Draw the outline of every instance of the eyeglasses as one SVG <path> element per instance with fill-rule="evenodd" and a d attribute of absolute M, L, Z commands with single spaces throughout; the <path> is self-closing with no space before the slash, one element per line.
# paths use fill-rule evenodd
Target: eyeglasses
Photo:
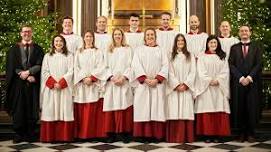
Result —
<path fill-rule="evenodd" d="M 32 33 L 32 31 L 30 30 L 28 31 L 22 31 L 22 33 Z"/>

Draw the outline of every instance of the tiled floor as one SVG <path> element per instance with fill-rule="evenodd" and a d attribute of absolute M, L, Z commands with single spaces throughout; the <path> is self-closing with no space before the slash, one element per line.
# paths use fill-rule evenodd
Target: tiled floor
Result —
<path fill-rule="evenodd" d="M 11 140 L 0 141 L 0 152 L 22 151 L 25 152 L 68 152 L 88 152 L 86 151 L 95 152 L 140 152 L 144 151 L 153 152 L 180 152 L 184 151 L 203 152 L 234 152 L 238 151 L 243 152 L 271 152 L 271 140 L 267 139 L 253 143 L 240 143 L 233 141 L 222 143 L 212 143 L 196 142 L 188 144 L 168 143 L 163 143 L 165 142 L 154 144 L 155 143 L 145 144 L 136 142 L 132 142 L 128 144 L 125 144 L 121 142 L 116 142 L 111 144 L 101 143 L 89 143 L 89 142 L 62 144 L 47 144 L 37 142 L 31 143 L 26 143 L 26 142 L 18 144 L 13 144 Z"/>

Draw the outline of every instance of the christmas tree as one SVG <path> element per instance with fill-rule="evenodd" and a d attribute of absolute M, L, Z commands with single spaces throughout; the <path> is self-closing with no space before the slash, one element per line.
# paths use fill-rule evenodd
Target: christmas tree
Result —
<path fill-rule="evenodd" d="M 48 50 L 50 46 L 52 36 L 55 32 L 55 17 L 52 13 L 47 16 L 40 16 L 39 14 L 42 9 L 44 9 L 47 4 L 46 0 L 1 0 L 0 3 L 0 58 L 1 56 L 0 63 L 0 71 L 2 74 L 5 70 L 5 66 L 6 54 L 9 48 L 13 45 L 20 40 L 20 28 L 22 24 L 30 24 L 33 28 L 33 38 L 36 43 L 43 47 L 44 51 Z"/>
<path fill-rule="evenodd" d="M 238 35 L 238 30 L 240 25 L 249 25 L 252 29 L 252 39 L 262 43 L 264 51 L 263 49 L 264 70 L 269 71 L 271 71 L 271 21 L 270 23 L 271 14 L 270 10 L 267 6 L 265 2 L 265 0 L 223 0 L 222 4 L 222 8 L 223 20 L 227 20 L 228 22 L 229 20 L 232 25 L 232 29 L 233 35 Z"/>

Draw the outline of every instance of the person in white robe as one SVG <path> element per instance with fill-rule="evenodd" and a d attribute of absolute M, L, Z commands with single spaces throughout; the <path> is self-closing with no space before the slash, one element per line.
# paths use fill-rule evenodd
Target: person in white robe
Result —
<path fill-rule="evenodd" d="M 83 47 L 83 41 L 82 37 L 74 33 L 73 33 L 72 29 L 73 31 L 73 18 L 72 18 L 68 16 L 67 16 L 63 18 L 63 24 L 62 22 L 63 32 L 60 34 L 65 38 L 67 45 L 67 47 L 68 51 L 74 55 L 75 53 L 78 49 Z"/>
<path fill-rule="evenodd" d="M 103 77 L 104 72 L 103 59 L 103 53 L 95 47 L 94 40 L 94 32 L 88 30 L 84 35 L 84 47 L 79 49 L 75 54 L 74 69 L 74 104 L 75 126 L 75 137 L 82 139 L 90 139 L 95 140 L 98 138 L 105 137 L 105 134 L 101 135 L 98 130 L 101 128 L 103 122 L 102 101 L 98 100 L 100 99 L 101 81 Z"/>
<path fill-rule="evenodd" d="M 200 24 L 200 20 L 199 19 L 196 15 L 191 15 L 189 19 L 190 32 L 188 32 L 185 36 L 187 43 L 187 48 L 189 52 L 193 54 L 196 58 L 197 60 L 197 58 L 200 54 L 204 53 L 204 51 L 206 47 L 206 41 L 208 37 L 208 34 L 204 32 L 200 32 L 199 28 Z"/>
<path fill-rule="evenodd" d="M 173 29 L 170 25 L 172 18 L 172 17 L 171 13 L 167 12 L 162 12 L 160 16 L 161 18 L 161 22 L 160 20 L 161 26 L 161 27 L 156 30 L 157 34 L 157 44 L 161 47 L 167 52 L 165 53 L 171 53 L 174 41 L 175 36 L 179 33 Z"/>
<path fill-rule="evenodd" d="M 72 92 L 73 84 L 72 80 L 73 76 L 73 54 L 69 53 L 66 47 L 66 42 L 63 36 L 58 35 L 53 38 L 53 42 L 51 52 L 46 54 L 43 60 L 41 74 L 41 86 L 40 95 L 41 117 L 40 142 L 55 142 L 59 141 L 64 142 L 70 142 L 73 140 L 74 122 Z"/>
<path fill-rule="evenodd" d="M 129 30 L 125 32 L 125 35 L 127 43 L 132 49 L 133 50 L 139 46 L 143 45 L 144 43 L 144 38 L 143 40 L 144 35 L 141 31 L 139 27 L 140 22 L 139 20 L 140 16 L 138 14 L 134 13 L 132 13 L 131 15 L 130 13 L 129 24 Z"/>
<path fill-rule="evenodd" d="M 230 50 L 232 45 L 233 46 L 235 44 L 239 43 L 239 40 L 235 37 L 231 35 L 231 26 L 229 22 L 227 21 L 222 21 L 219 28 L 220 32 L 219 40 L 220 40 L 221 45 L 222 49 L 226 54 L 226 60 L 230 59 L 229 58 Z"/>
<path fill-rule="evenodd" d="M 95 43 L 96 47 L 104 53 L 106 52 L 112 40 L 111 35 L 107 33 L 107 18 L 104 16 L 100 16 L 97 18 L 96 25 L 96 29 L 97 27 L 95 34 Z"/>
<path fill-rule="evenodd" d="M 196 92 L 195 108 L 196 118 L 196 131 L 197 135 L 201 135 L 205 137 L 205 142 L 219 142 L 223 136 L 230 136 L 230 128 L 229 115 L 230 111 L 229 104 L 229 70 L 228 61 L 224 58 L 226 57 L 226 53 L 222 51 L 220 43 L 217 37 L 212 35 L 207 38 L 207 47 L 205 53 L 198 57 L 197 65 Z"/>
<path fill-rule="evenodd" d="M 166 115 L 167 113 L 166 134 L 166 141 L 169 142 L 179 143 L 190 142 L 194 142 L 194 102 L 193 95 L 195 91 L 194 83 L 196 74 L 196 62 L 194 57 L 188 52 L 184 35 L 178 34 L 175 39 L 173 48 L 169 64 L 169 77 L 167 85 L 168 86 L 167 95 L 167 108 Z"/>
<path fill-rule="evenodd" d="M 130 137 L 132 133 L 133 125 L 133 99 L 131 87 L 128 80 L 131 80 L 132 74 L 131 68 L 132 56 L 132 50 L 126 43 L 124 32 L 119 28 L 113 29 L 112 37 L 113 39 L 108 51 L 105 54 L 105 58 L 106 74 L 104 78 L 106 82 L 105 87 L 103 111 L 105 114 L 105 121 L 104 119 L 105 127 L 105 131 L 109 137 L 107 142 L 113 142 L 118 134 L 122 139 L 124 143 L 130 142 Z"/>
<path fill-rule="evenodd" d="M 135 50 L 133 59 L 132 64 L 132 68 L 134 72 L 134 77 L 132 82 L 132 86 L 135 87 L 134 98 L 134 126 L 133 135 L 142 141 L 149 141 L 150 139 L 161 140 L 165 138 L 165 123 L 166 119 L 165 106 L 166 100 L 165 95 L 166 87 L 165 85 L 168 78 L 168 60 L 167 55 L 161 47 L 157 45 L 156 40 L 156 33 L 155 29 L 151 28 L 147 28 L 144 33 L 144 37 L 145 45 L 140 46 Z"/>

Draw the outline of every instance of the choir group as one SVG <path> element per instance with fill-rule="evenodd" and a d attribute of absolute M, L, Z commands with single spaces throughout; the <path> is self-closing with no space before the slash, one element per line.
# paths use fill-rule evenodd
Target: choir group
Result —
<path fill-rule="evenodd" d="M 258 75 L 261 70 L 261 59 L 260 49 L 253 48 L 252 44 L 243 46 L 243 43 L 250 43 L 250 28 L 246 25 L 240 27 L 239 34 L 241 41 L 231 35 L 231 28 L 228 21 L 222 21 L 220 27 L 220 36 L 210 35 L 199 30 L 200 22 L 198 16 L 192 15 L 189 20 L 190 32 L 184 35 L 175 30 L 170 26 L 171 14 L 165 11 L 161 16 L 161 28 L 146 28 L 143 33 L 139 28 L 139 15 L 131 14 L 129 21 L 130 29 L 126 32 L 119 28 L 114 28 L 111 34 L 107 33 L 107 18 L 103 16 L 97 17 L 96 32 L 86 31 L 82 38 L 72 32 L 73 26 L 73 20 L 70 16 L 63 19 L 63 32 L 53 38 L 50 51 L 43 56 L 41 48 L 32 42 L 32 29 L 29 25 L 22 27 L 21 36 L 23 40 L 10 50 L 7 60 L 7 81 L 10 89 L 7 98 L 10 101 L 20 100 L 9 105 L 13 117 L 14 129 L 17 134 L 16 140 L 20 142 L 23 138 L 31 136 L 33 131 L 31 127 L 37 119 L 40 119 L 40 142 L 70 142 L 76 140 L 89 140 L 111 142 L 122 140 L 125 144 L 132 139 L 143 142 L 158 142 L 162 141 L 182 143 L 195 141 L 195 137 L 202 136 L 206 142 L 219 142 L 226 136 L 231 136 L 230 101 L 235 102 L 232 98 L 234 94 L 238 102 L 242 98 L 251 102 L 243 102 L 232 112 L 239 113 L 242 107 L 242 118 L 238 119 L 239 115 L 232 119 L 237 119 L 237 126 L 241 129 L 239 133 L 239 141 L 247 140 L 253 142 L 256 117 L 254 121 L 253 114 L 241 123 L 240 122 L 255 104 L 251 105 L 258 96 L 244 98 L 248 91 L 255 91 Z M 231 84 L 236 84 L 236 89 L 233 94 L 230 90 Z M 35 101 L 39 102 L 39 109 L 32 105 Z M 246 62 L 247 57 L 248 67 L 243 62 L 239 64 L 241 58 Z M 35 112 L 40 110 L 40 118 L 35 116 Z M 239 49 L 243 52 L 239 59 L 238 54 Z M 17 106 L 22 102 L 27 105 Z M 14 87 L 11 83 L 18 83 Z M 18 51 L 20 55 L 17 61 Z"/>

